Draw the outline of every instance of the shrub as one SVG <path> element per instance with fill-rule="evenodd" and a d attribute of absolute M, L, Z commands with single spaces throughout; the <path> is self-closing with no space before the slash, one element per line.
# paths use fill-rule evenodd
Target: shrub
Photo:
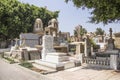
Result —
<path fill-rule="evenodd" d="M 26 62 L 22 62 L 20 65 L 27 68 L 32 68 L 33 67 L 32 63 Z"/>
<path fill-rule="evenodd" d="M 3 58 L 10 62 L 10 64 L 16 63 L 15 62 L 13 59 L 6 57 Z"/>

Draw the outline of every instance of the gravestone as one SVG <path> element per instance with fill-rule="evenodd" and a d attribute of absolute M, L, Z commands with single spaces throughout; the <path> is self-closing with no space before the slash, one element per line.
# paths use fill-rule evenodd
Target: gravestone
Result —
<path fill-rule="evenodd" d="M 60 53 L 55 51 L 53 47 L 53 43 L 54 39 L 51 35 L 47 35 L 43 36 L 43 41 L 42 48 L 43 46 L 42 53 L 42 60 L 45 61 L 51 62 L 54 63 L 58 63 L 64 61 L 68 61 L 69 60 L 68 56 L 65 56 L 68 54 L 64 53 Z"/>
<path fill-rule="evenodd" d="M 111 50 L 115 49 L 114 40 L 112 37 L 112 29 L 111 27 L 109 31 L 110 33 L 110 39 L 108 41 L 108 45 L 107 50 Z"/>
<path fill-rule="evenodd" d="M 44 36 L 43 37 L 43 41 L 42 48 L 43 46 L 42 53 L 42 60 L 45 60 L 46 58 L 47 53 L 55 52 L 55 50 L 53 48 L 53 37 L 50 35 L 46 35 Z"/>

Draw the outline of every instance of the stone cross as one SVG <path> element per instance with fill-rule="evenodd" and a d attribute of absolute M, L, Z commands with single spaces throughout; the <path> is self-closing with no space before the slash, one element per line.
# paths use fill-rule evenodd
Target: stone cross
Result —
<path fill-rule="evenodd" d="M 108 41 L 108 45 L 107 50 L 113 50 L 115 48 L 114 39 L 112 39 L 112 29 L 111 27 L 109 31 L 110 33 L 110 39 Z"/>

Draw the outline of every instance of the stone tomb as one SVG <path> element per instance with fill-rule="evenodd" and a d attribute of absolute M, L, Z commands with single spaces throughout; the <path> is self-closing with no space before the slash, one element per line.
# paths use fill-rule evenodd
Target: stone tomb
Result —
<path fill-rule="evenodd" d="M 35 62 L 41 65 L 42 65 L 55 69 L 59 71 L 60 70 L 62 70 L 70 68 L 75 67 L 76 63 L 80 63 L 77 61 L 78 62 L 74 61 L 70 61 L 69 58 L 69 56 L 67 56 L 67 53 L 64 53 L 56 52 L 53 47 L 53 37 L 50 35 L 46 35 L 44 36 L 43 37 L 43 41 L 42 48 L 43 46 L 42 53 L 42 59 L 40 60 L 35 60 Z"/>
<path fill-rule="evenodd" d="M 40 35 L 31 33 L 21 33 L 20 36 L 20 47 L 22 44 L 24 39 L 25 41 L 26 46 L 32 47 L 36 47 L 34 46 L 40 44 Z"/>

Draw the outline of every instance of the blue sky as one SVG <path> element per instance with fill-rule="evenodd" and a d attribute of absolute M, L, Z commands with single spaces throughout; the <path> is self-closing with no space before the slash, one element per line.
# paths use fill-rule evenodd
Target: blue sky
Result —
<path fill-rule="evenodd" d="M 113 32 L 120 32 L 120 24 L 118 23 L 112 23 L 108 25 L 105 25 L 105 27 L 102 23 L 98 24 L 94 24 L 86 22 L 89 21 L 89 17 L 92 15 L 89 14 L 90 10 L 86 9 L 85 10 L 79 9 L 74 6 L 72 2 L 70 2 L 67 4 L 63 1 L 65 0 L 18 0 L 24 3 L 34 4 L 35 5 L 39 7 L 43 7 L 47 6 L 47 9 L 53 11 L 60 11 L 58 19 L 59 25 L 59 29 L 63 32 L 70 32 L 72 36 L 74 28 L 75 27 L 78 25 L 82 25 L 85 29 L 86 28 L 88 32 L 94 32 L 98 26 L 99 27 L 100 27 L 108 33 L 109 32 L 109 28 L 112 28 L 113 30 Z"/>

